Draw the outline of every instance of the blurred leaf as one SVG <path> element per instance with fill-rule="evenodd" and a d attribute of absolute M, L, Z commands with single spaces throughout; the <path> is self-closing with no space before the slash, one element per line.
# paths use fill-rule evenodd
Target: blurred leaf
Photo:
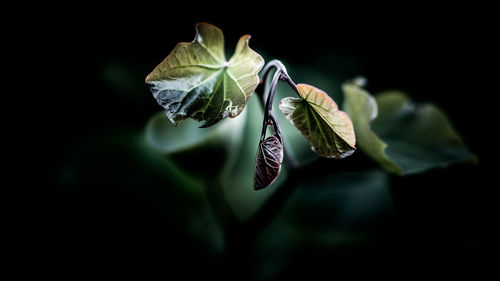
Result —
<path fill-rule="evenodd" d="M 218 252 L 223 249 L 224 243 L 222 234 L 206 198 L 203 182 L 180 169 L 173 161 L 154 150 L 145 140 L 141 132 L 114 132 L 103 135 L 96 135 L 85 140 L 72 150 L 71 161 L 64 165 L 65 180 L 61 184 L 68 194 L 68 200 L 76 207 L 86 226 L 101 230 L 107 227 L 115 231 L 126 230 L 132 233 L 150 233 L 151 237 L 164 236 L 163 243 L 178 243 L 170 247 L 173 255 L 184 255 L 182 251 L 191 249 L 194 244 L 211 252 Z M 177 238 L 183 236 L 183 241 Z"/>
<path fill-rule="evenodd" d="M 259 145 L 255 167 L 254 188 L 255 190 L 259 190 L 264 188 L 268 186 L 273 183 L 278 176 L 281 169 L 281 165 L 283 158 L 283 147 L 280 139 L 274 135 L 268 137 L 262 142 Z"/>
<path fill-rule="evenodd" d="M 354 83 L 344 84 L 345 104 L 346 111 L 352 118 L 359 145 L 362 150 L 380 164 L 388 171 L 401 175 L 417 173 L 438 167 L 443 167 L 453 163 L 465 161 L 473 157 L 442 111 L 434 105 L 426 104 L 418 106 L 413 103 L 402 92 L 387 92 L 380 94 L 375 98 Z"/>
<path fill-rule="evenodd" d="M 323 177 L 311 179 L 306 181 L 295 189 L 282 210 L 272 223 L 260 234 L 252 248 L 254 261 L 258 266 L 259 274 L 272 276 L 291 263 L 301 264 L 296 260 L 308 259 L 302 256 L 303 252 L 312 253 L 327 253 L 331 256 L 335 256 L 338 251 L 347 246 L 351 249 L 370 243 L 379 243 L 386 240 L 390 240 L 394 237 L 390 222 L 395 220 L 395 208 L 391 196 L 389 175 L 381 170 L 367 170 L 367 171 L 330 174 Z"/>
<path fill-rule="evenodd" d="M 379 115 L 374 121 L 372 126 L 375 133 L 387 142 L 388 146 L 386 151 L 387 155 L 400 165 L 404 174 L 416 173 L 438 167 L 444 167 L 453 163 L 466 161 L 471 159 L 475 156 L 469 151 L 445 114 L 437 107 L 431 104 L 415 105 L 402 92 L 387 92 L 377 95 L 376 100 L 379 107 Z"/>
<path fill-rule="evenodd" d="M 178 165 L 190 173 L 213 179 L 222 173 L 225 168 L 229 165 L 234 154 L 240 148 L 242 140 L 242 134 L 245 126 L 246 114 L 242 114 L 237 118 L 233 120 L 224 120 L 212 127 L 204 129 L 198 128 L 198 124 L 193 120 L 186 120 L 176 127 L 168 120 L 164 112 L 159 112 L 151 117 L 146 125 L 145 132 L 145 138 L 148 144 L 156 151 L 164 155 L 168 155 Z"/>
<path fill-rule="evenodd" d="M 224 195 L 231 209 L 239 220 L 244 221 L 256 212 L 260 207 L 276 190 L 287 177 L 287 170 L 286 166 L 282 166 L 279 177 L 268 187 L 257 192 L 253 189 L 255 161 L 259 144 L 263 118 L 263 111 L 262 106 L 257 98 L 251 98 L 247 104 L 247 108 L 243 114 L 247 115 L 246 121 L 244 129 L 241 133 L 242 141 L 241 146 L 231 154 L 231 158 L 228 162 L 227 169 L 224 169 L 222 179 Z"/>
<path fill-rule="evenodd" d="M 253 188 L 255 162 L 262 124 L 263 111 L 258 99 L 254 98 L 249 100 L 246 110 L 236 118 L 232 120 L 224 120 L 209 128 L 199 129 L 196 121 L 187 119 L 182 122 L 176 127 L 167 119 L 164 112 L 160 112 L 154 115 L 148 122 L 145 129 L 145 141 L 157 153 L 173 161 L 182 171 L 207 183 L 212 182 L 218 178 L 222 186 L 222 190 L 230 208 L 240 220 L 247 220 L 274 191 L 286 177 L 286 169 L 282 168 L 280 172 L 281 176 L 269 187 L 259 192 L 255 192 Z"/>
<path fill-rule="evenodd" d="M 298 84 L 297 88 L 300 94 L 303 99 L 287 97 L 280 102 L 280 108 L 285 115 L 306 138 L 310 143 L 313 151 L 321 156 L 331 158 L 343 158 L 352 154 L 355 149 L 355 137 L 353 127 L 350 118 L 343 112 L 339 110 L 336 103 L 324 92 L 312 86 L 305 84 Z"/>
<path fill-rule="evenodd" d="M 367 154 L 384 167 L 387 171 L 399 174 L 403 172 L 397 163 L 396 163 L 385 154 L 385 150 L 388 145 L 384 142 L 371 130 L 370 125 L 371 121 L 377 117 L 378 109 L 376 101 L 374 97 L 360 87 L 353 83 L 347 83 L 343 85 L 344 95 L 344 109 L 351 118 L 353 123 L 356 136 L 359 147 Z"/>
<path fill-rule="evenodd" d="M 230 60 L 226 61 L 224 50 L 224 36 L 220 29 L 212 25 L 204 23 L 198 23 L 196 27 L 197 31 L 195 39 L 190 43 L 179 43 L 171 53 L 147 76 L 146 81 L 158 103 L 164 107 L 171 122 L 176 125 L 182 120 L 189 118 L 205 122 L 202 127 L 208 127 L 227 117 L 234 118 L 241 113 L 259 82 L 258 73 L 262 67 L 264 62 L 261 56 L 251 49 L 248 44 L 250 36 L 246 35 L 240 38 L 234 54 Z"/>

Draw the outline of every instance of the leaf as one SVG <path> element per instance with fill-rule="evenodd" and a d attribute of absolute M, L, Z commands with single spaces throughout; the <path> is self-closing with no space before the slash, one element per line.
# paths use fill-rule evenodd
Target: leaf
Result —
<path fill-rule="evenodd" d="M 398 174 L 402 174 L 401 167 L 391 159 L 386 156 L 385 151 L 387 144 L 383 141 L 371 130 L 370 125 L 371 121 L 377 117 L 378 113 L 378 108 L 375 98 L 369 94 L 363 89 L 354 83 L 347 83 L 343 85 L 343 89 L 345 97 L 344 104 L 344 108 L 352 120 L 359 147 L 373 159 L 382 165 L 387 171 Z"/>
<path fill-rule="evenodd" d="M 145 136 L 146 140 L 151 147 L 161 154 L 170 155 L 183 152 L 201 146 L 226 146 L 237 138 L 240 143 L 242 136 L 239 135 L 245 125 L 246 114 L 242 114 L 232 122 L 227 122 L 225 120 L 206 130 L 199 130 L 195 121 L 191 120 L 187 120 L 175 128 L 168 120 L 164 112 L 159 112 L 151 116 L 146 124 L 145 129 Z"/>
<path fill-rule="evenodd" d="M 264 114 L 261 102 L 257 99 L 252 98 L 249 101 L 245 110 L 240 116 L 247 116 L 244 128 L 240 134 L 242 141 L 241 146 L 230 155 L 234 159 L 226 165 L 231 169 L 224 171 L 222 179 L 224 196 L 227 200 L 229 206 L 239 221 L 245 221 L 252 217 L 268 199 L 272 194 L 278 190 L 280 186 L 286 179 L 288 171 L 286 166 L 282 165 L 280 172 L 280 176 L 269 186 L 257 192 L 253 190 L 255 173 L 255 161 L 259 146 Z M 236 123 L 232 120 L 220 121 L 220 123 Z M 231 134 L 226 133 L 226 138 Z"/>
<path fill-rule="evenodd" d="M 274 182 L 280 173 L 281 165 L 283 158 L 283 147 L 281 141 L 274 135 L 267 137 L 264 141 L 259 144 L 255 168 L 254 185 L 254 190 L 259 190 L 265 188 Z"/>
<path fill-rule="evenodd" d="M 342 256 L 359 258 L 360 249 L 366 250 L 368 245 L 372 246 L 385 245 L 401 235 L 394 226 L 397 220 L 397 214 L 391 192 L 390 175 L 379 169 L 351 172 L 329 173 L 316 177 L 312 177 L 299 184 L 292 192 L 287 201 L 279 213 L 257 238 L 252 248 L 255 255 L 254 259 L 258 261 L 255 271 L 261 273 L 273 271 L 265 275 L 275 274 L 285 268 L 293 268 L 298 264 L 310 264 L 312 255 L 302 253 L 320 253 L 321 259 L 327 263 Z M 282 255 L 285 250 L 290 255 Z"/>
<path fill-rule="evenodd" d="M 368 155 L 383 166 L 387 171 L 401 175 L 412 174 L 439 167 L 443 167 L 453 163 L 465 161 L 475 157 L 469 151 L 456 131 L 444 113 L 437 106 L 430 104 L 416 105 L 404 93 L 395 91 L 382 93 L 375 98 L 356 84 L 348 83 L 344 85 L 345 105 L 346 110 L 352 119 L 360 148 Z"/>
<path fill-rule="evenodd" d="M 146 125 L 144 137 L 145 145 L 156 154 L 171 162 L 176 169 L 169 168 L 168 174 L 185 174 L 188 179 L 204 185 L 212 185 L 214 180 L 221 183 L 222 193 L 234 215 L 240 220 L 244 221 L 251 217 L 269 197 L 276 191 L 287 176 L 287 170 L 285 166 L 281 167 L 280 175 L 271 186 L 257 192 L 253 191 L 255 161 L 260 139 L 260 133 L 263 120 L 263 110 L 259 99 L 250 99 L 244 112 L 234 119 L 225 119 L 210 127 L 203 130 L 199 129 L 195 120 L 189 119 L 183 121 L 176 127 L 170 122 L 163 111 L 152 116 Z"/>
<path fill-rule="evenodd" d="M 323 157 L 340 159 L 351 155 L 355 150 L 355 144 L 356 140 L 351 120 L 347 114 L 339 110 L 337 104 L 323 91 L 307 84 L 298 84 L 297 88 L 300 94 L 303 99 L 289 97 L 282 99 L 279 106 L 285 115 L 291 122 L 306 138 L 309 142 L 314 152 Z"/>
<path fill-rule="evenodd" d="M 159 112 L 150 118 L 146 125 L 144 134 L 146 143 L 158 153 L 167 156 L 187 172 L 197 176 L 204 176 L 213 179 L 215 175 L 222 173 L 232 165 L 230 162 L 235 162 L 233 155 L 238 151 L 243 139 L 242 135 L 246 121 L 246 113 L 243 113 L 234 120 L 224 120 L 209 128 L 204 130 L 200 130 L 195 120 L 187 120 L 175 128 L 167 117 L 164 112 Z"/>
<path fill-rule="evenodd" d="M 281 134 L 286 141 L 287 153 L 292 155 L 293 158 L 299 163 L 308 163 L 319 156 L 311 150 L 311 147 L 308 141 L 301 132 L 297 130 L 284 114 L 275 114 L 275 117 L 281 128 Z M 331 79 L 329 80 L 319 72 L 312 68 L 304 66 L 297 66 L 290 63 L 285 63 L 290 74 L 292 72 L 295 80 L 302 81 L 309 81 L 312 85 L 322 86 L 321 89 L 325 89 L 329 88 L 327 82 L 331 82 Z M 282 86 L 278 85 L 273 103 L 273 108 L 278 108 L 281 100 L 287 97 L 297 95 L 291 87 Z"/>
<path fill-rule="evenodd" d="M 182 170 L 169 157 L 165 157 L 150 147 L 141 132 L 134 130 L 119 131 L 109 130 L 103 133 L 90 135 L 73 147 L 69 161 L 59 168 L 70 175 L 64 183 L 64 189 L 73 194 L 66 199 L 76 206 L 79 213 L 84 214 L 91 226 L 102 225 L 106 229 L 124 229 L 131 230 L 123 237 L 132 237 L 146 229 L 150 239 L 161 237 L 167 239 L 173 246 L 169 248 L 178 256 L 194 245 L 208 249 L 207 253 L 215 253 L 223 250 L 224 240 L 220 227 L 207 200 L 203 182 Z M 168 229 L 158 225 L 158 220 L 168 222 Z M 179 240 L 180 236 L 185 237 L 184 242 Z"/>
<path fill-rule="evenodd" d="M 203 127 L 211 126 L 227 116 L 234 118 L 240 114 L 257 86 L 259 81 L 258 74 L 264 63 L 263 58 L 248 46 L 250 35 L 243 35 L 237 44 L 235 52 L 230 60 L 226 61 L 224 51 L 224 37 L 221 29 L 206 23 L 198 23 L 196 27 L 197 33 L 195 39 L 190 43 L 179 43 L 169 55 L 146 77 L 146 83 L 159 104 L 164 107 L 171 122 L 175 125 L 187 118 L 192 118 L 198 121 L 204 121 Z"/>

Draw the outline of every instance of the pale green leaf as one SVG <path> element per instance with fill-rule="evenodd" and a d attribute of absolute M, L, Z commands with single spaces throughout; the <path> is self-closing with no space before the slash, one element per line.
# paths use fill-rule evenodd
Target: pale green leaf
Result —
<path fill-rule="evenodd" d="M 222 179 L 224 196 L 227 200 L 228 204 L 238 219 L 244 221 L 252 217 L 268 199 L 274 193 L 286 179 L 288 174 L 287 166 L 283 164 L 279 173 L 280 175 L 271 185 L 257 192 L 253 190 L 255 173 L 254 173 L 256 157 L 259 145 L 263 119 L 263 111 L 261 103 L 258 99 L 250 99 L 247 105 L 247 109 L 240 116 L 247 116 L 243 132 L 239 132 L 242 138 L 242 143 L 240 147 L 230 155 L 235 159 L 228 164 L 229 169 L 224 172 L 224 178 Z M 234 123 L 234 120 L 226 120 L 230 123 Z M 220 123 L 227 122 L 222 120 Z"/>
<path fill-rule="evenodd" d="M 465 161 L 473 157 L 448 119 L 440 109 L 431 104 L 416 105 L 404 93 L 393 91 L 379 94 L 375 98 L 366 91 L 354 83 L 346 83 L 343 87 L 345 98 L 345 110 L 351 116 L 359 145 L 362 151 L 372 158 L 388 171 L 401 175 L 418 173 L 434 168 L 446 166 L 453 163 Z"/>
<path fill-rule="evenodd" d="M 343 85 L 344 97 L 344 109 L 351 118 L 357 138 L 358 145 L 362 150 L 381 165 L 388 171 L 399 174 L 402 173 L 401 167 L 386 155 L 385 151 L 387 144 L 383 141 L 371 130 L 370 125 L 371 121 L 377 117 L 378 113 L 378 108 L 375 98 L 368 93 L 363 89 L 354 83 L 347 83 Z"/>
<path fill-rule="evenodd" d="M 259 83 L 258 73 L 264 64 L 263 58 L 249 47 L 249 34 L 241 37 L 236 47 L 235 53 L 230 60 L 226 61 L 224 50 L 224 37 L 221 29 L 206 23 L 200 23 L 196 25 L 197 33 L 195 39 L 189 43 L 179 43 L 169 55 L 146 77 L 146 83 L 159 104 L 165 108 L 168 117 L 174 125 L 187 118 L 192 118 L 198 121 L 204 121 L 203 127 L 208 127 L 227 117 L 234 118 L 240 114 Z"/>
<path fill-rule="evenodd" d="M 176 127 L 170 122 L 164 112 L 159 112 L 150 118 L 146 125 L 144 135 L 147 144 L 157 152 L 170 158 L 179 166 L 193 174 L 207 176 L 212 179 L 217 175 L 224 173 L 226 169 L 230 169 L 236 160 L 233 155 L 239 150 L 243 137 L 242 136 L 246 121 L 246 115 L 244 112 L 234 120 L 224 120 L 209 128 L 203 130 L 198 128 L 198 123 L 193 120 L 186 120 Z"/>
<path fill-rule="evenodd" d="M 314 152 L 321 156 L 331 158 L 343 158 L 352 154 L 355 150 L 355 144 L 356 140 L 351 120 L 348 115 L 338 109 L 337 104 L 323 91 L 307 84 L 298 84 L 297 89 L 303 99 L 289 97 L 283 99 L 280 103 L 280 108 L 286 116 L 291 122 L 306 138 L 309 142 Z"/>

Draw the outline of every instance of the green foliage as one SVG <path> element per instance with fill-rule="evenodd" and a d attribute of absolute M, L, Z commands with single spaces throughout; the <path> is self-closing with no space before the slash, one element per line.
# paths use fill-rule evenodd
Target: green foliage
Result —
<path fill-rule="evenodd" d="M 356 138 L 362 151 L 388 171 L 399 175 L 415 173 L 469 159 L 471 155 L 444 115 L 437 107 L 430 105 L 415 106 L 404 94 L 398 92 L 384 93 L 375 98 L 355 83 L 345 83 L 343 87 L 345 113 L 339 110 L 336 103 L 322 90 L 306 84 L 295 85 L 280 62 L 272 61 L 269 65 L 277 67 L 278 78 L 283 81 L 287 80 L 301 98 L 284 97 L 279 106 L 285 116 L 305 137 L 316 154 L 324 157 L 341 159 L 351 155 L 355 150 Z M 227 116 L 234 118 L 241 113 L 259 83 L 258 73 L 264 64 L 263 58 L 248 46 L 249 35 L 241 36 L 232 59 L 226 61 L 224 51 L 224 37 L 221 29 L 209 24 L 199 22 L 195 39 L 190 43 L 181 43 L 147 76 L 146 81 L 156 99 L 166 110 L 166 115 L 176 127 L 182 119 L 190 118 L 204 122 L 203 127 L 211 126 Z M 193 146 L 205 138 L 210 143 L 220 141 L 222 145 L 213 147 L 212 152 L 219 155 L 227 155 L 224 145 L 239 137 L 215 138 L 196 131 L 192 122 L 175 133 L 167 133 L 173 128 L 156 116 L 148 125 L 148 140 L 162 152 L 168 154 L 183 148 Z M 278 165 L 270 165 L 264 151 L 282 151 L 281 138 L 275 147 L 260 142 L 256 162 L 267 165 L 255 166 L 255 182 L 265 183 L 258 190 L 273 182 L 280 172 L 281 157 L 271 157 Z M 204 160 L 196 160 L 196 153 L 191 153 L 191 160 L 183 154 L 188 166 Z M 209 162 L 221 158 L 209 157 L 204 167 L 216 167 Z M 273 96 L 278 85 L 272 85 L 269 95 Z M 223 130 L 229 133 L 231 129 L 226 125 Z M 269 126 L 268 120 L 264 120 L 264 127 Z M 204 169 L 211 175 L 212 169 Z M 270 112 L 264 112 L 266 119 Z M 266 110 L 273 108 L 266 105 Z M 278 79 L 272 79 L 277 84 Z"/>
<path fill-rule="evenodd" d="M 355 133 L 357 137 L 358 145 L 361 149 L 364 152 L 384 167 L 387 171 L 395 173 L 401 173 L 400 167 L 384 153 L 387 146 L 388 145 L 384 142 L 371 130 L 370 125 L 371 121 L 377 117 L 378 113 L 378 107 L 375 98 L 368 94 L 365 90 L 353 83 L 347 83 L 343 85 L 344 97 L 344 109 L 351 118 L 354 126 Z"/>
<path fill-rule="evenodd" d="M 183 173 L 202 180 L 206 185 L 215 183 L 221 186 L 219 191 L 224 197 L 230 209 L 239 220 L 245 220 L 254 214 L 283 181 L 286 177 L 286 167 L 281 170 L 281 175 L 271 187 L 256 193 L 252 188 L 254 177 L 254 162 L 259 141 L 257 133 L 262 123 L 262 108 L 256 99 L 251 99 L 248 103 L 245 111 L 236 118 L 231 120 L 223 120 L 207 129 L 199 129 L 196 121 L 187 119 L 182 122 L 176 127 L 169 121 L 164 112 L 159 112 L 153 115 L 147 123 L 144 133 L 145 142 L 151 149 L 176 165 Z M 291 142 L 303 137 L 299 136 L 290 139 Z M 256 118 L 249 118 L 249 116 L 256 116 Z"/>
<path fill-rule="evenodd" d="M 228 280 L 241 279 L 258 280 L 279 279 L 288 268 L 293 276 L 299 267 L 304 271 L 332 273 L 332 263 L 342 267 L 342 261 L 358 266 L 363 258 L 371 262 L 383 256 L 399 257 L 417 252 L 426 258 L 438 246 L 438 253 L 460 245 L 473 253 L 476 239 L 464 240 L 464 225 L 472 233 L 476 224 L 462 224 L 463 220 L 477 221 L 468 198 L 476 186 L 471 182 L 480 177 L 470 175 L 466 166 L 429 170 L 469 159 L 471 154 L 443 112 L 434 105 L 413 103 L 407 95 L 399 92 L 388 92 L 373 96 L 357 84 L 345 83 L 341 92 L 339 75 L 331 75 L 326 69 L 339 66 L 322 62 L 305 66 L 286 65 L 296 81 L 305 81 L 324 90 L 332 99 L 320 90 L 309 86 L 317 94 L 314 100 L 300 83 L 297 88 L 300 98 L 289 98 L 296 93 L 284 83 L 279 83 L 274 101 L 274 114 L 280 126 L 285 157 L 278 176 L 271 171 L 267 173 L 273 177 L 268 187 L 257 192 L 253 190 L 256 158 L 268 144 L 258 142 L 265 112 L 259 97 L 266 97 L 266 91 L 256 91 L 256 97 L 247 100 L 243 110 L 234 120 L 205 112 L 198 116 L 192 107 L 186 107 L 186 119 L 178 112 L 155 112 L 147 122 L 151 109 L 151 97 L 141 78 L 149 73 L 155 56 L 143 68 L 133 65 L 106 64 L 101 74 L 104 84 L 117 94 L 111 100 L 126 105 L 113 123 L 99 123 L 101 133 L 85 134 L 85 140 L 75 144 L 67 142 L 72 155 L 62 160 L 58 185 L 74 211 L 84 225 L 74 229 L 83 235 L 81 241 L 67 236 L 78 243 L 86 241 L 89 233 L 102 243 L 95 246 L 98 251 L 114 242 L 119 250 L 132 254 L 131 245 L 151 249 L 166 257 L 176 257 L 170 266 L 199 272 L 202 277 L 212 276 L 206 270 L 229 276 Z M 196 41 L 175 49 L 180 57 L 189 44 L 199 44 L 199 36 L 219 38 L 213 25 L 200 24 Z M 458 223 L 437 241 L 428 238 L 451 220 Z M 355 143 L 358 151 L 342 161 L 320 158 L 311 148 L 325 156 L 341 157 L 353 151 Z M 350 123 L 355 135 L 346 137 L 339 125 Z M 149 87 L 169 82 L 152 75 Z M 228 67 L 217 78 L 228 83 Z M 214 125 L 200 130 L 197 120 Z M 217 49 L 224 44 L 201 40 Z M 454 192 L 465 178 L 461 196 Z M 277 110 L 281 99 L 285 114 Z M 333 99 L 350 118 L 345 118 Z M 282 155 L 269 153 L 280 161 Z M 179 77 L 177 81 L 189 81 L 187 77 Z M 160 65 L 153 73 L 161 74 Z M 142 109 L 129 114 L 128 109 Z M 220 113 L 232 111 L 221 107 Z M 218 94 L 215 85 L 211 95 Z M 392 172 L 406 177 L 393 177 Z M 117 116 L 106 111 L 106 116 Z M 276 141 L 269 145 L 275 149 Z M 298 165 L 292 165 L 294 157 Z"/>
<path fill-rule="evenodd" d="M 404 93 L 392 91 L 379 94 L 375 98 L 359 86 L 353 83 L 346 83 L 343 88 L 345 97 L 344 109 L 352 118 L 360 149 L 381 165 L 387 171 L 401 175 L 417 173 L 458 162 L 465 161 L 473 157 L 449 121 L 441 110 L 435 106 L 430 104 L 418 105 L 412 102 Z"/>
<path fill-rule="evenodd" d="M 257 86 L 259 81 L 258 74 L 264 62 L 261 56 L 248 47 L 249 35 L 241 37 L 236 47 L 235 52 L 230 60 L 226 61 L 224 50 L 224 39 L 222 31 L 218 28 L 212 25 L 200 22 L 197 26 L 197 34 L 192 43 L 179 43 L 175 48 L 146 78 L 146 82 L 159 104 L 164 107 L 171 122 L 176 125 L 182 120 L 189 118 L 204 122 L 203 127 L 208 127 L 227 117 L 234 118 L 240 114 Z"/>
<path fill-rule="evenodd" d="M 280 104 L 280 108 L 285 115 L 300 132 L 304 135 L 311 145 L 313 151 L 321 156 L 331 158 L 343 158 L 352 154 L 355 150 L 355 137 L 352 124 L 350 118 L 343 112 L 339 110 L 336 103 L 324 92 L 312 86 L 304 84 L 298 84 L 297 89 L 302 99 L 289 97 L 282 100 Z"/>
<path fill-rule="evenodd" d="M 388 171 L 400 175 L 416 173 L 470 159 L 472 156 L 443 113 L 433 105 L 416 106 L 404 94 L 397 92 L 383 93 L 375 98 L 356 83 L 350 82 L 343 85 L 345 112 L 339 110 L 333 99 L 320 89 L 306 84 L 295 85 L 281 62 L 274 60 L 267 65 L 262 74 L 262 85 L 266 86 L 265 80 L 270 68 L 277 67 L 270 88 L 260 93 L 262 98 L 266 97 L 261 141 L 257 143 L 256 164 L 253 168 L 254 189 L 262 189 L 271 184 L 280 174 L 283 152 L 293 158 L 296 151 L 302 154 L 305 142 L 299 142 L 296 134 L 284 132 L 286 143 L 282 143 L 280 128 L 277 123 L 284 118 L 272 115 L 272 104 L 279 81 L 286 81 L 300 98 L 282 97 L 279 107 L 287 118 L 307 140 L 313 151 L 320 156 L 340 159 L 351 155 L 356 149 L 356 139 L 362 151 Z M 262 57 L 247 46 L 250 35 L 241 36 L 232 59 L 226 61 L 224 51 L 224 37 L 221 29 L 209 24 L 199 22 L 195 39 L 190 43 L 181 43 L 147 76 L 146 81 L 156 99 L 166 110 L 166 117 L 177 127 L 180 121 L 189 118 L 204 122 L 203 127 L 211 126 L 228 116 L 234 118 L 242 112 L 259 83 L 258 73 L 264 64 Z M 249 156 L 237 157 L 242 142 L 248 142 L 247 136 L 241 136 L 250 124 L 255 125 L 257 114 L 251 113 L 238 122 L 219 124 L 211 131 L 197 131 L 195 122 L 188 121 L 177 130 L 160 115 L 155 116 L 147 125 L 146 137 L 151 146 L 178 162 L 187 171 L 209 178 L 234 185 L 243 186 L 238 182 L 249 180 L 249 175 L 233 177 L 234 169 Z M 273 126 L 276 135 L 264 139 L 268 126 Z M 203 160 L 198 157 L 204 147 L 209 147 Z M 236 204 L 231 208 L 239 209 Z"/>
<path fill-rule="evenodd" d="M 176 127 L 167 119 L 164 112 L 158 112 L 150 118 L 146 125 L 145 132 L 145 140 L 155 151 L 172 159 L 188 173 L 200 176 L 212 178 L 220 176 L 228 169 L 232 162 L 236 161 L 234 155 L 239 148 L 242 141 L 242 133 L 245 125 L 246 115 L 244 114 L 233 120 L 224 120 L 215 125 L 209 130 L 200 130 L 196 121 L 192 120 L 186 120 Z M 205 157 L 198 157 L 203 154 Z"/>
<path fill-rule="evenodd" d="M 253 188 L 254 182 L 255 159 L 258 151 L 259 141 L 259 137 L 258 133 L 262 126 L 263 114 L 262 106 L 257 99 L 253 98 L 248 102 L 246 110 L 240 116 L 246 116 L 240 135 L 242 139 L 238 146 L 231 155 L 233 161 L 228 164 L 220 183 L 223 195 L 230 209 L 239 221 L 244 221 L 253 216 L 286 179 L 288 173 L 287 166 L 281 167 L 280 176 L 270 186 L 256 193 Z M 233 122 L 241 117 L 234 120 L 226 120 L 229 122 Z M 229 137 L 226 133 L 221 132 L 224 136 Z"/>
<path fill-rule="evenodd" d="M 254 247 L 249 253 L 263 266 L 258 274 L 267 275 L 287 260 L 274 254 L 280 247 L 302 251 L 306 248 L 335 248 L 340 245 L 365 243 L 367 238 L 352 228 L 347 232 L 337 226 L 361 226 L 375 217 L 392 219 L 393 205 L 389 195 L 390 178 L 388 173 L 372 167 L 354 172 L 344 171 L 335 173 L 317 172 L 335 170 L 340 167 L 329 164 L 314 167 L 317 156 L 341 159 L 351 155 L 357 147 L 388 172 L 404 176 L 466 160 L 472 156 L 444 114 L 434 105 L 415 105 L 405 94 L 398 92 L 387 92 L 374 97 L 356 83 L 350 82 L 342 84 L 344 113 L 327 93 L 309 84 L 294 84 L 281 62 L 272 61 L 264 68 L 261 87 L 257 88 L 259 81 L 258 75 L 264 60 L 248 47 L 248 36 L 241 37 L 232 60 L 225 62 L 222 31 L 210 24 L 197 24 L 198 33 L 193 43 L 182 43 L 145 79 L 158 101 L 167 111 L 153 116 L 146 126 L 145 139 L 147 144 L 181 171 L 199 179 L 200 185 L 191 192 L 198 195 L 202 188 L 206 194 L 203 198 L 213 208 L 208 217 L 216 216 L 218 224 L 203 218 L 206 229 L 213 234 L 207 242 L 218 245 L 228 243 L 229 249 L 234 241 L 218 236 L 219 231 L 230 236 L 234 225 L 250 233 L 238 233 Z M 332 90 L 332 80 L 310 70 L 300 73 Z M 271 217 L 269 228 L 257 229 L 256 235 L 246 226 L 263 217 Z M 278 81 L 286 81 L 299 98 L 288 97 L 291 92 L 278 87 Z M 284 114 L 274 116 L 272 105 L 274 97 L 281 99 L 279 107 Z M 270 88 L 265 83 L 270 67 L 277 67 Z M 197 122 L 190 120 L 178 123 L 187 118 L 205 122 L 202 127 L 213 126 L 205 130 L 197 129 Z M 249 99 L 255 89 L 264 101 L 264 106 L 256 99 Z M 265 139 L 268 129 L 272 126 L 274 133 Z M 281 163 L 287 155 L 289 159 L 282 168 Z M 239 116 L 234 120 L 220 119 Z M 272 211 L 281 207 L 279 214 Z M 257 135 L 262 127 L 260 141 Z M 282 123 L 283 133 L 277 123 Z M 267 225 L 260 221 L 260 227 Z"/>

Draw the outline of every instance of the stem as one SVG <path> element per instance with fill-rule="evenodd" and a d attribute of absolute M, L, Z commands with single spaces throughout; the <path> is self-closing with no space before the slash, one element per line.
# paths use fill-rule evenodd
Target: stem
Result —
<path fill-rule="evenodd" d="M 301 98 L 296 85 L 288 75 L 286 68 L 279 60 L 272 60 L 264 67 L 260 83 L 256 92 L 261 93 L 261 97 L 264 109 L 265 110 L 261 135 L 260 142 L 264 141 L 267 130 L 267 126 L 269 126 L 271 120 L 275 133 L 279 138 L 284 147 L 284 157 L 291 169 L 298 167 L 298 163 L 294 156 L 290 146 L 286 140 L 281 134 L 278 122 L 272 112 L 272 106 L 278 82 L 280 81 L 287 82 L 291 88 L 295 91 L 297 95 Z M 266 81 L 268 74 L 273 67 L 277 69 L 275 73 L 269 90 L 265 92 Z"/>
<path fill-rule="evenodd" d="M 278 123 L 274 115 L 271 113 L 269 116 L 269 118 L 274 128 L 275 135 L 277 136 L 280 142 L 284 142 L 282 140 L 281 131 Z"/>
<path fill-rule="evenodd" d="M 302 99 L 302 98 L 297 88 L 297 86 L 293 81 L 288 75 L 287 73 L 283 73 L 281 77 L 281 81 L 284 81 L 288 83 L 289 85 L 295 92 L 298 96 L 298 97 Z"/>
<path fill-rule="evenodd" d="M 264 113 L 263 124 L 260 141 L 264 141 L 267 128 L 269 124 L 269 117 L 272 116 L 272 109 L 273 101 L 275 94 L 278 82 L 279 82 L 282 72 L 283 71 L 279 70 L 274 74 L 273 78 L 267 99 L 265 103 L 265 109 Z M 275 121 L 272 123 L 277 123 L 273 115 L 272 119 Z M 275 130 L 276 129 L 280 127 L 275 126 Z M 278 132 L 277 133 L 281 135 L 281 134 L 282 133 Z"/>
<path fill-rule="evenodd" d="M 281 76 L 283 72 L 281 70 L 277 70 L 279 71 L 276 71 L 273 77 L 272 84 L 271 82 L 271 87 L 268 94 L 266 103 L 265 112 L 264 118 L 268 118 L 271 113 L 272 109 L 273 102 L 277 86 L 278 83 L 281 78 Z"/>
<path fill-rule="evenodd" d="M 275 132 L 277 132 L 281 135 L 279 131 L 276 120 L 272 114 L 272 110 L 273 102 L 278 82 L 281 81 L 287 82 L 297 95 L 301 98 L 296 85 L 293 81 L 289 76 L 287 72 L 286 68 L 280 61 L 275 59 L 269 62 L 264 68 L 261 81 L 262 85 L 265 87 L 265 82 L 270 70 L 274 67 L 277 69 L 274 75 L 271 83 L 271 87 L 268 92 L 266 99 L 265 97 L 264 109 L 265 109 L 264 113 L 263 126 L 260 141 L 264 141 L 267 128 L 269 124 L 269 119 L 271 115 L 275 126 Z"/>
<path fill-rule="evenodd" d="M 301 165 L 296 161 L 292 151 L 285 138 L 283 138 L 278 122 L 272 111 L 273 102 L 279 81 L 286 82 L 294 91 L 301 98 L 296 85 L 288 75 L 286 68 L 279 60 L 271 60 L 264 68 L 259 85 L 256 92 L 261 99 L 264 109 L 263 125 L 260 142 L 264 141 L 268 126 L 273 126 L 274 132 L 284 147 L 284 156 L 288 169 L 288 176 L 280 188 L 269 197 L 254 215 L 246 221 L 241 223 L 236 217 L 222 195 L 219 182 L 215 183 L 207 188 L 207 195 L 220 223 L 227 242 L 226 247 L 229 261 L 236 261 L 234 267 L 237 272 L 241 269 L 241 259 L 246 258 L 245 254 L 251 246 L 250 244 L 261 231 L 272 222 L 281 210 L 295 189 L 301 182 L 305 178 L 304 175 L 311 175 L 320 170 L 316 165 L 321 164 L 316 161 Z M 266 80 L 269 73 L 272 68 L 276 68 L 270 88 L 266 89 Z"/>
<path fill-rule="evenodd" d="M 271 68 L 275 67 L 277 70 L 281 70 L 284 73 L 288 75 L 287 72 L 286 68 L 280 60 L 274 59 L 267 63 L 262 72 L 262 78 L 265 79 L 267 75 Z"/>

